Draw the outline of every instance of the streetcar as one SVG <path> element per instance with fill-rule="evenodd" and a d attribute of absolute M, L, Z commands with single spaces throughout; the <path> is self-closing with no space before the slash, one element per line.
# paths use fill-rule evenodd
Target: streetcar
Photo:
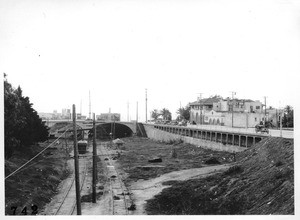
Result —
<path fill-rule="evenodd" d="M 78 142 L 78 153 L 81 154 L 85 154 L 87 152 L 87 148 L 88 142 L 85 140 L 81 140 L 79 141 Z"/>

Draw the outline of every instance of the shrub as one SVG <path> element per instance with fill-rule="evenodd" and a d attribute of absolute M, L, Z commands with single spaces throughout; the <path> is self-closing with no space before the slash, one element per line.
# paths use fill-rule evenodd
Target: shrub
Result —
<path fill-rule="evenodd" d="M 231 167 L 223 173 L 226 175 L 232 175 L 243 172 L 243 168 L 241 166 L 237 165 Z"/>

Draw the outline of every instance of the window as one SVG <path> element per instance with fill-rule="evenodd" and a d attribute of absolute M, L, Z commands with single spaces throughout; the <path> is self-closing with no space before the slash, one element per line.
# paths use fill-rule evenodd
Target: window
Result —
<path fill-rule="evenodd" d="M 256 106 L 257 111 L 259 108 L 260 110 L 260 106 Z"/>
<path fill-rule="evenodd" d="M 257 119 L 255 116 L 255 121 L 256 123 Z"/>

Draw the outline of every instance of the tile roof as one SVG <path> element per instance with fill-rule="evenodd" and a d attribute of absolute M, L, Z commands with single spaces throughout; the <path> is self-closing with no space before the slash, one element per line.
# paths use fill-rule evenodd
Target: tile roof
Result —
<path fill-rule="evenodd" d="M 200 101 L 196 101 L 188 104 L 193 105 L 201 105 L 199 104 L 204 105 L 213 105 L 211 104 L 221 101 L 219 100 L 223 100 L 220 98 L 206 98 L 202 99 Z"/>
<path fill-rule="evenodd" d="M 225 101 L 227 101 L 227 99 L 215 98 L 203 98 L 205 99 L 201 99 L 200 103 L 199 101 L 192 102 L 188 104 L 190 105 L 213 105 L 211 104 L 216 103 L 222 100 Z M 239 102 L 254 102 L 253 100 L 249 99 L 233 99 L 234 101 Z M 232 99 L 229 99 L 229 101 L 232 101 Z"/>

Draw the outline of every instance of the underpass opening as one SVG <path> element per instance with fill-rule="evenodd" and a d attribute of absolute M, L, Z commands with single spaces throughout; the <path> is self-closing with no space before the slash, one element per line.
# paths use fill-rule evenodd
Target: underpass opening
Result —
<path fill-rule="evenodd" d="M 116 123 L 103 123 L 105 124 L 100 124 L 96 126 L 96 138 L 102 140 L 110 140 L 111 138 L 110 134 L 111 132 L 113 136 L 112 138 L 114 139 L 118 138 L 131 137 L 133 133 L 133 131 L 127 126 L 122 124 Z M 93 131 L 94 130 L 91 130 L 89 135 L 91 135 L 92 137 Z"/>

